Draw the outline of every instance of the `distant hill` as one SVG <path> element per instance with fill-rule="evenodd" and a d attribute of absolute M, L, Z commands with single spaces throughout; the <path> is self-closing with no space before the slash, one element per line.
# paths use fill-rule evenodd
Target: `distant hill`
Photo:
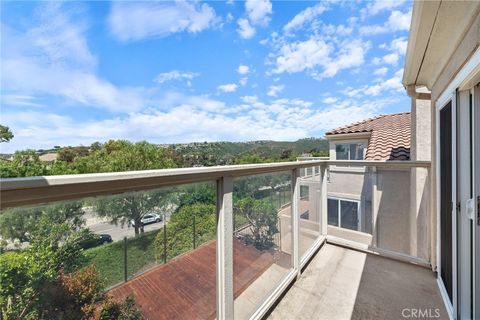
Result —
<path fill-rule="evenodd" d="M 242 163 L 250 163 L 272 161 L 282 161 L 293 160 L 297 157 L 305 153 L 309 153 L 313 155 L 328 156 L 328 144 L 327 140 L 319 138 L 305 138 L 293 142 L 285 141 L 270 141 L 266 140 L 243 142 L 201 142 L 185 144 L 181 144 L 163 145 L 163 147 L 170 148 L 174 153 L 182 167 L 220 165 Z"/>
<path fill-rule="evenodd" d="M 173 157 L 178 167 L 187 167 L 257 163 L 287 161 L 291 161 L 304 154 L 309 154 L 315 156 L 328 156 L 328 144 L 327 140 L 319 138 L 305 138 L 295 141 L 275 141 L 265 140 L 242 142 L 195 142 L 183 144 L 156 144 L 160 148 L 167 149 L 169 155 Z M 65 146 L 67 147 L 56 146 L 51 149 L 40 149 L 35 151 L 39 156 L 40 161 L 45 162 L 54 162 L 56 159 L 65 161 L 69 163 L 79 158 L 86 156 L 103 144 L 97 142 L 89 146 Z M 13 155 L 4 154 L 2 158 L 10 160 Z"/>

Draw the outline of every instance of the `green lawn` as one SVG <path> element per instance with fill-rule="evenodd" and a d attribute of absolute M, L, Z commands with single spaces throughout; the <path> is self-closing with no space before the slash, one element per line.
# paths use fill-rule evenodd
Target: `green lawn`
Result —
<path fill-rule="evenodd" d="M 124 281 L 124 240 L 94 248 L 88 249 L 84 251 L 88 263 L 95 263 L 99 273 L 104 282 L 106 288 L 107 288 Z M 157 264 L 162 263 L 162 261 L 155 261 L 155 254 L 154 241 L 159 230 L 155 230 L 144 234 L 135 238 L 129 238 L 127 241 L 127 253 L 128 277 L 130 278 L 139 273 Z"/>

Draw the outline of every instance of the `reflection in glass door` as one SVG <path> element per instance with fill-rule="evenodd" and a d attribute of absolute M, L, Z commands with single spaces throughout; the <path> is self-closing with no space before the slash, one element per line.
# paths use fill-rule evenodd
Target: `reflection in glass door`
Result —
<path fill-rule="evenodd" d="M 440 112 L 440 175 L 440 261 L 440 276 L 444 285 L 450 300 L 453 301 L 453 291 L 452 248 L 452 170 L 452 104 L 450 101 Z"/>

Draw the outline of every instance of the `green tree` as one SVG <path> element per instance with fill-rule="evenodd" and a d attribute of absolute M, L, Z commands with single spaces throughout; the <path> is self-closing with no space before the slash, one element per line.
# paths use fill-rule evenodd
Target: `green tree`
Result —
<path fill-rule="evenodd" d="M 155 145 L 145 142 L 132 143 L 124 140 L 111 140 L 101 146 L 97 145 L 93 148 L 91 153 L 87 156 L 76 159 L 73 163 L 74 168 L 81 173 L 110 172 L 170 168 L 177 166 L 166 150 Z M 136 235 L 140 234 L 143 230 L 140 220 L 146 213 L 156 212 L 160 213 L 169 204 L 167 200 L 172 201 L 172 199 L 166 191 L 157 191 L 155 192 L 146 192 L 134 193 L 113 197 L 101 198 L 94 202 L 96 212 L 100 216 L 109 218 L 112 223 L 124 226 L 132 221 Z"/>
<path fill-rule="evenodd" d="M 101 198 L 94 202 L 94 206 L 97 216 L 109 218 L 111 223 L 116 225 L 120 224 L 122 227 L 126 225 L 132 225 L 136 236 L 143 232 L 143 227 L 141 222 L 141 218 L 148 213 L 155 213 L 162 214 L 173 201 L 171 193 L 166 190 L 159 190 L 161 191 L 132 193 L 111 197 Z"/>
<path fill-rule="evenodd" d="M 11 140 L 14 136 L 9 127 L 2 125 L 0 125 L 0 143 L 3 142 L 7 142 Z"/>
<path fill-rule="evenodd" d="M 133 143 L 123 140 L 111 140 L 100 146 L 96 145 L 87 156 L 76 158 L 73 164 L 73 168 L 79 173 L 117 172 L 124 171 L 172 168 L 176 167 L 176 163 L 173 160 L 171 155 L 166 148 L 162 148 L 150 143 L 144 142 Z"/>
<path fill-rule="evenodd" d="M 89 147 L 80 146 L 78 147 L 65 147 L 58 151 L 58 156 L 57 160 L 66 161 L 64 162 L 70 163 L 74 161 L 77 158 L 83 157 L 88 155 L 89 153 Z"/>
<path fill-rule="evenodd" d="M 247 219 L 250 225 L 251 235 L 247 235 L 246 238 L 247 242 L 251 242 L 259 249 L 269 249 L 273 244 L 273 236 L 278 233 L 277 220 L 278 220 L 277 211 L 269 199 L 256 200 L 250 197 L 247 197 L 236 201 L 234 208 L 234 212 L 243 216 Z"/>
<path fill-rule="evenodd" d="M 46 165 L 40 161 L 39 157 L 35 150 L 24 150 L 15 152 L 12 161 L 1 161 L 2 165 L 0 168 L 1 169 L 0 176 L 5 178 L 6 177 L 15 177 L 38 176 L 45 175 L 47 171 Z"/>
<path fill-rule="evenodd" d="M 180 195 L 178 202 L 178 207 L 177 211 L 181 209 L 184 206 L 191 205 L 199 203 L 208 204 L 216 204 L 216 194 L 215 187 L 211 184 L 206 183 L 197 184 L 186 186 L 179 190 Z"/>
<path fill-rule="evenodd" d="M 2 212 L 0 216 L 0 235 L 5 239 L 13 240 L 17 239 L 21 242 L 31 241 L 36 235 L 48 232 L 56 225 L 65 224 L 72 230 L 78 230 L 85 224 L 84 213 L 81 201 L 76 201 L 63 204 L 55 204 L 44 206 L 39 206 L 31 208 L 22 208 L 8 209 Z"/>

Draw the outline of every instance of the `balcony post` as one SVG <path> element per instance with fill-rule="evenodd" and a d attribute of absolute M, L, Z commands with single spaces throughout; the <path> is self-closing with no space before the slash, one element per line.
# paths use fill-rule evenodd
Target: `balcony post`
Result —
<path fill-rule="evenodd" d="M 297 168 L 297 169 L 292 170 L 292 197 L 291 201 L 292 205 L 292 230 L 293 244 L 292 248 L 293 266 L 297 273 L 297 279 L 301 273 L 300 254 L 299 245 L 300 247 L 299 239 L 300 235 L 299 220 L 299 213 L 300 193 L 300 189 L 299 180 L 301 173 L 301 169 Z"/>
<path fill-rule="evenodd" d="M 372 244 L 374 247 L 378 247 L 378 223 L 377 225 L 379 206 L 379 200 L 380 200 L 378 192 L 377 168 L 377 167 L 373 166 L 371 167 L 372 189 L 372 240 Z"/>
<path fill-rule="evenodd" d="M 222 320 L 233 319 L 233 254 L 233 181 L 232 177 L 221 177 L 217 182 L 217 232 L 216 255 L 216 293 L 217 319 Z"/>
<path fill-rule="evenodd" d="M 320 168 L 321 174 L 321 182 L 320 203 L 321 223 L 321 227 L 320 234 L 327 237 L 328 229 L 328 167 L 330 167 L 326 164 L 322 164 Z"/>

